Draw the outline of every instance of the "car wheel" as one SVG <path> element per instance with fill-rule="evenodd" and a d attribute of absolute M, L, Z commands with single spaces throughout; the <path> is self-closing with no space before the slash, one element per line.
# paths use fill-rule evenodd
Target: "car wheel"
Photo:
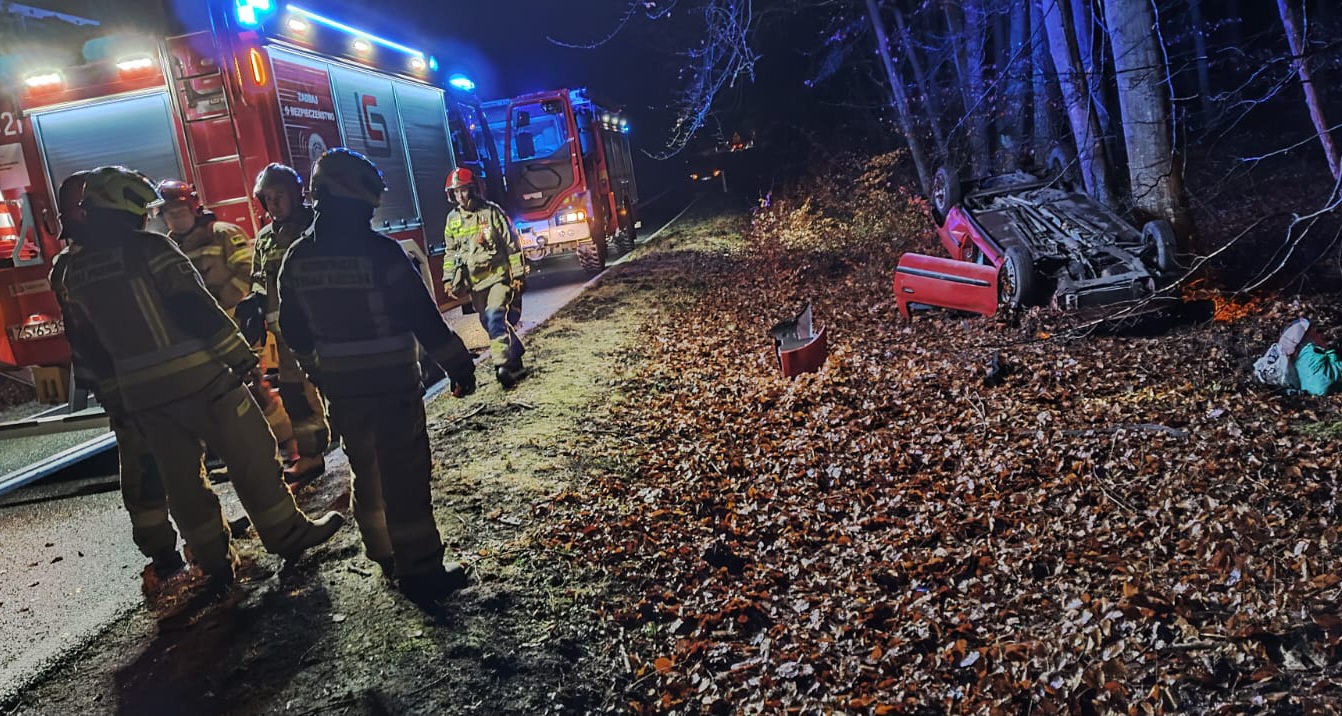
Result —
<path fill-rule="evenodd" d="M 959 204 L 962 197 L 962 187 L 957 172 L 951 167 L 943 165 L 936 172 L 933 178 L 931 196 L 933 209 L 936 216 L 938 225 L 944 222 L 951 208 Z"/>
<path fill-rule="evenodd" d="M 1019 246 L 1011 246 L 1006 249 L 998 280 L 999 306 L 1012 309 L 1028 304 L 1034 295 L 1036 278 L 1033 261 L 1028 250 Z"/>
<path fill-rule="evenodd" d="M 1060 188 L 1069 192 L 1075 192 L 1081 190 L 1081 185 L 1078 161 L 1069 151 L 1059 145 L 1053 148 L 1049 153 L 1046 164 L 1045 171 L 1047 178 L 1052 181 Z"/>
<path fill-rule="evenodd" d="M 1143 253 L 1149 262 L 1162 274 L 1171 273 L 1179 269 L 1176 254 L 1177 248 L 1175 231 L 1171 223 L 1163 219 L 1158 219 L 1145 223 L 1142 229 Z"/>

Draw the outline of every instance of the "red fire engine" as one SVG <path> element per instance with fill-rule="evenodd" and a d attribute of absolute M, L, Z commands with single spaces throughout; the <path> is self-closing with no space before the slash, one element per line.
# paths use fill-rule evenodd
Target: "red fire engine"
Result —
<path fill-rule="evenodd" d="M 522 247 L 531 261 L 559 253 L 576 251 L 581 265 L 592 273 L 605 267 L 609 242 L 622 252 L 633 249 L 638 223 L 635 214 L 638 196 L 628 139 L 629 121 L 621 112 L 591 101 L 585 88 L 535 93 L 486 104 L 486 111 L 495 129 L 503 128 L 503 150 L 507 192 L 506 206 L 520 233 Z"/>
<path fill-rule="evenodd" d="M 195 184 L 205 205 L 223 220 L 236 223 L 254 235 L 265 219 L 250 195 L 253 177 L 270 161 L 297 166 L 303 174 L 328 147 L 347 146 L 369 156 L 382 170 L 389 189 L 373 220 L 376 228 L 396 238 L 427 268 L 425 279 L 442 306 L 452 305 L 442 286 L 443 224 L 447 209 L 443 179 L 456 167 L 448 126 L 449 104 L 459 116 L 463 106 L 445 97 L 435 57 L 293 5 L 263 0 L 209 0 L 210 29 L 164 39 L 115 35 L 95 38 L 82 45 L 83 63 L 64 67 L 31 67 L 0 100 L 0 182 L 7 210 L 0 213 L 0 365 L 35 366 L 68 365 L 69 354 L 57 305 L 47 280 L 51 260 L 62 247 L 55 234 L 53 187 L 74 171 L 115 163 L 138 169 L 154 179 L 179 178 Z M 494 178 L 500 175 L 492 155 L 475 161 L 492 162 Z M 476 143 L 468 131 L 458 142 Z M 493 146 L 485 126 L 482 140 Z"/>

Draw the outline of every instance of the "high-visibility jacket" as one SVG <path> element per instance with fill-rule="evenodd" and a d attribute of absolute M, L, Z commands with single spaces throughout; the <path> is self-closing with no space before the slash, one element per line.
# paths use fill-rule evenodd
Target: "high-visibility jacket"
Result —
<path fill-rule="evenodd" d="M 207 289 L 224 310 L 230 310 L 250 292 L 252 285 L 252 241 L 241 228 L 231 223 L 220 221 L 210 212 L 198 216 L 195 226 L 184 234 L 169 232 L 170 238 L 177 242 L 201 276 Z"/>
<path fill-rule="evenodd" d="M 54 261 L 50 279 L 64 317 L 67 337 L 82 381 L 91 381 L 99 396 L 132 412 L 173 402 L 195 395 L 229 377 L 227 373 L 248 370 L 257 360 L 231 320 L 206 289 L 199 274 L 184 253 L 164 235 L 126 229 L 93 230 L 60 253 Z M 117 393 L 107 393 L 110 376 Z"/>
<path fill-rule="evenodd" d="M 311 225 L 315 215 L 309 206 L 299 206 L 285 222 L 274 221 L 261 229 L 256 238 L 251 267 L 251 292 L 266 295 L 265 319 L 272 330 L 277 330 L 280 298 L 277 283 L 280 267 L 289 248 Z"/>
<path fill-rule="evenodd" d="M 447 326 L 422 281 L 412 261 L 394 240 L 370 229 L 367 216 L 355 212 L 319 209 L 313 225 L 290 247 L 279 274 L 281 333 L 312 381 L 333 401 L 343 397 L 379 395 L 422 389 L 418 341 L 450 376 L 473 372 L 473 362 L 461 339 Z"/>
<path fill-rule="evenodd" d="M 497 204 L 479 199 L 479 205 L 474 211 L 469 211 L 458 205 L 449 212 L 446 219 L 445 236 L 446 248 L 443 277 L 450 283 L 459 268 L 464 272 L 465 279 L 472 291 L 484 290 L 498 283 L 523 278 L 525 270 L 517 232 L 504 211 Z"/>

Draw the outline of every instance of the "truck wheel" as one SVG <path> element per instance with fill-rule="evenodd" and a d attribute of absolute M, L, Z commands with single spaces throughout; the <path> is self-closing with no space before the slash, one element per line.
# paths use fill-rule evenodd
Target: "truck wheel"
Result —
<path fill-rule="evenodd" d="M 1177 247 L 1175 231 L 1171 223 L 1163 219 L 1148 221 L 1142 228 L 1143 254 L 1149 264 L 1154 266 L 1160 274 L 1169 274 L 1179 269 L 1176 256 Z"/>
<path fill-rule="evenodd" d="M 1029 304 L 1035 292 L 1036 278 L 1033 261 L 1028 250 L 1020 246 L 1011 246 L 1006 249 L 998 277 L 999 308 L 1013 309 Z"/>
<path fill-rule="evenodd" d="M 962 187 L 957 172 L 949 166 L 943 165 L 937 169 L 932 182 L 931 198 L 934 215 L 939 226 L 943 224 L 950 209 L 959 204 L 962 197 Z"/>
<path fill-rule="evenodd" d="M 605 239 L 599 236 L 593 238 L 592 242 L 579 244 L 577 251 L 577 256 L 580 264 L 585 271 L 591 274 L 600 273 L 606 267 L 607 251 Z"/>
<path fill-rule="evenodd" d="M 636 221 L 633 208 L 626 197 L 620 206 L 623 216 L 622 227 L 616 239 L 616 248 L 623 254 L 627 254 L 635 248 L 637 237 L 635 225 Z"/>

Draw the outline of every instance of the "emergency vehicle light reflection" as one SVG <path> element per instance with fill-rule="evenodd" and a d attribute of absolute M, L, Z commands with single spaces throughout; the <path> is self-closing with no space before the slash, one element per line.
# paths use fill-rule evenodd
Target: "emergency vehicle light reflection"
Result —
<path fill-rule="evenodd" d="M 127 58 L 117 62 L 117 66 L 120 71 L 127 73 L 150 69 L 155 62 L 149 57 L 143 56 Z"/>
<path fill-rule="evenodd" d="M 62 83 L 63 79 L 59 72 L 46 72 L 30 75 L 25 78 L 25 83 L 31 88 L 49 88 Z"/>
<path fill-rule="evenodd" d="M 463 91 L 469 92 L 475 89 L 475 83 L 464 75 L 457 74 L 449 78 L 449 84 L 454 87 Z"/>

